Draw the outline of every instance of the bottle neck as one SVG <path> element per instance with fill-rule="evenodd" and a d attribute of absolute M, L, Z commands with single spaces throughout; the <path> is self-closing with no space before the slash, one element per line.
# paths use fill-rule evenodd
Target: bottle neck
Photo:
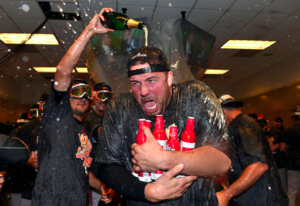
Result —
<path fill-rule="evenodd" d="M 164 129 L 163 116 L 158 116 L 157 114 L 155 124 L 155 129 Z"/>
<path fill-rule="evenodd" d="M 177 127 L 175 127 L 171 126 L 170 129 L 169 140 L 178 140 L 178 134 Z"/>
<path fill-rule="evenodd" d="M 194 131 L 194 128 L 195 120 L 190 118 L 187 120 L 186 126 L 186 130 L 190 131 Z"/>
<path fill-rule="evenodd" d="M 143 127 L 147 125 L 146 124 L 145 120 L 139 120 L 139 128 L 138 133 L 141 134 L 143 133 Z"/>

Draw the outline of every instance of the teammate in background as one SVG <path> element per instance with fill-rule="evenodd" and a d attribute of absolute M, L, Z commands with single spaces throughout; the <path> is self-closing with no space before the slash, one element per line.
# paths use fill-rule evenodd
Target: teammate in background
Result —
<path fill-rule="evenodd" d="M 114 97 L 114 93 L 112 91 L 111 87 L 105 83 L 98 83 L 93 87 L 94 91 L 94 98 L 88 112 L 84 115 L 83 120 L 85 127 L 91 135 L 92 138 L 91 138 L 95 154 L 97 148 L 98 138 L 100 131 L 103 126 L 103 117 L 105 113 L 105 111 L 110 100 Z M 90 197 L 92 202 L 91 205 L 97 205 L 100 201 L 101 197 L 100 193 L 95 190 L 91 189 L 91 193 Z M 92 163 L 91 170 L 96 176 L 98 173 L 98 167 L 93 164 Z M 110 189 L 110 193 L 112 197 L 114 192 L 114 191 Z"/>
<path fill-rule="evenodd" d="M 103 11 L 110 11 L 110 9 L 102 9 L 100 14 L 95 15 L 79 37 L 67 52 L 58 65 L 53 84 L 50 90 L 49 97 L 44 108 L 44 114 L 42 119 L 39 140 L 38 158 L 39 170 L 37 176 L 33 194 L 32 205 L 37 206 L 41 205 L 46 206 L 55 206 L 66 205 L 79 206 L 88 205 L 89 185 L 100 191 L 102 200 L 107 203 L 111 202 L 111 197 L 106 192 L 104 184 L 99 181 L 89 169 L 93 160 L 92 157 L 92 146 L 89 135 L 86 131 L 82 123 L 83 116 L 88 111 L 89 102 L 93 97 L 93 88 L 83 80 L 71 82 L 72 71 L 79 60 L 84 49 L 91 37 L 97 34 L 109 32 L 110 30 L 103 27 L 100 23 L 99 17 Z"/>
<path fill-rule="evenodd" d="M 219 97 L 219 101 L 221 104 L 229 125 L 229 131 L 232 138 L 233 151 L 232 168 L 229 174 L 229 187 L 218 193 L 217 194 L 220 206 L 227 206 L 230 202 L 234 206 L 282 206 L 288 204 L 288 199 L 280 183 L 279 177 L 276 168 L 268 142 L 259 124 L 252 118 L 240 111 L 239 108 L 243 106 L 243 102 L 234 100 L 232 96 L 226 94 Z"/>
<path fill-rule="evenodd" d="M 288 161 L 287 175 L 288 183 L 288 188 L 289 206 L 294 206 L 296 205 L 296 201 L 297 195 L 300 189 L 300 134 L 300 108 L 298 107 L 293 111 L 292 116 L 294 123 L 293 125 L 285 130 L 283 136 L 283 140 L 281 144 L 280 145 L 280 149 L 283 153 L 287 151 Z"/>
<path fill-rule="evenodd" d="M 281 183 L 285 191 L 287 191 L 287 168 L 286 170 L 287 164 L 287 159 L 286 152 L 281 152 L 279 147 L 281 143 L 283 140 L 283 136 L 282 131 L 279 130 L 275 127 L 271 127 L 270 129 L 268 121 L 265 119 L 259 119 L 258 122 L 262 128 L 267 139 L 275 161 L 278 171 L 280 177 Z"/>

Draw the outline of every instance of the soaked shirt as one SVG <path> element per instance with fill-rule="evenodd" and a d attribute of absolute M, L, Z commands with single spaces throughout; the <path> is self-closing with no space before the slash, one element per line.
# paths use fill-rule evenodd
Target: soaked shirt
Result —
<path fill-rule="evenodd" d="M 88 111 L 83 118 L 83 121 L 82 121 L 85 127 L 92 136 L 93 140 L 93 142 L 97 142 L 98 136 L 97 134 L 98 128 L 103 126 L 103 115 L 99 115 L 95 112 L 93 108 L 90 107 Z"/>
<path fill-rule="evenodd" d="M 284 138 L 283 142 L 287 144 L 289 146 L 288 151 L 288 170 L 295 170 L 300 171 L 300 148 L 300 124 L 298 123 L 290 127 L 286 129 L 286 130 L 284 133 Z"/>
<path fill-rule="evenodd" d="M 229 184 L 231 184 L 237 180 L 245 169 L 245 168 L 254 163 L 261 162 L 268 165 L 268 169 L 256 183 L 242 194 L 231 199 L 232 204 L 235 206 L 282 206 L 288 205 L 288 199 L 282 187 L 272 154 L 267 140 L 261 128 L 257 122 L 247 115 L 241 112 L 235 119 L 230 122 L 229 131 L 233 138 L 233 147 L 232 168 L 229 174 Z"/>
<path fill-rule="evenodd" d="M 131 145 L 136 142 L 136 138 L 138 131 L 138 123 L 139 119 L 150 119 L 152 123 L 152 130 L 153 132 L 155 121 L 155 117 L 151 119 L 144 114 L 139 106 L 134 100 L 132 94 L 123 94 L 113 99 L 107 109 L 104 118 L 103 127 L 100 135 L 97 154 L 96 161 L 101 163 L 101 167 L 100 171 L 102 179 L 107 186 L 130 198 L 127 204 L 136 206 L 143 205 L 172 205 L 207 206 L 218 205 L 213 183 L 212 178 L 208 177 L 198 178 L 184 194 L 182 197 L 175 200 L 165 201 L 158 203 L 151 203 L 144 199 L 144 190 L 146 183 L 141 182 L 131 174 L 133 168 L 131 150 Z M 196 148 L 206 145 L 212 146 L 220 150 L 229 155 L 231 151 L 231 144 L 224 114 L 218 101 L 212 90 L 203 83 L 199 81 L 188 81 L 173 86 L 173 92 L 171 101 L 163 115 L 165 122 L 165 128 L 174 123 L 177 125 L 179 141 L 185 127 L 187 119 L 191 116 L 195 118 Z"/>
<path fill-rule="evenodd" d="M 71 108 L 69 95 L 70 91 L 70 85 L 66 92 L 60 92 L 55 90 L 52 85 L 48 99 L 44 107 L 44 115 L 42 119 L 39 137 L 39 141 L 38 158 L 39 168 L 32 198 L 32 205 L 54 206 L 84 206 L 88 205 L 88 190 L 89 186 L 88 177 L 89 168 L 92 162 L 92 158 L 90 156 L 92 148 L 91 142 L 83 127 L 82 123 L 75 119 Z"/>

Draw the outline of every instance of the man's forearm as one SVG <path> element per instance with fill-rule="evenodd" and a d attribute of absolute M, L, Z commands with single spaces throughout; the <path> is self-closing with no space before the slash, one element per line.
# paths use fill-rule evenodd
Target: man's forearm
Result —
<path fill-rule="evenodd" d="M 229 170 L 231 163 L 229 157 L 219 150 L 213 147 L 209 146 L 204 146 L 195 149 L 191 151 L 185 152 L 177 151 L 179 152 L 169 151 L 163 151 L 162 159 L 158 166 L 160 168 L 164 170 L 168 170 L 178 164 L 182 162 L 185 166 L 182 173 L 189 175 L 202 176 L 207 176 L 221 174 L 225 173 Z"/>
<path fill-rule="evenodd" d="M 61 91 L 66 91 L 71 81 L 71 77 L 72 71 L 78 62 L 83 51 L 84 51 L 85 47 L 90 39 L 94 34 L 91 30 L 90 30 L 88 26 L 82 33 L 72 46 L 69 49 L 57 66 L 57 70 L 55 74 L 55 82 L 54 86 L 56 90 Z"/>
<path fill-rule="evenodd" d="M 268 165 L 264 163 L 260 162 L 259 162 L 252 164 L 245 168 L 245 169 L 239 178 L 227 188 L 224 191 L 226 195 L 230 199 L 244 192 L 245 191 L 257 182 L 268 169 Z"/>

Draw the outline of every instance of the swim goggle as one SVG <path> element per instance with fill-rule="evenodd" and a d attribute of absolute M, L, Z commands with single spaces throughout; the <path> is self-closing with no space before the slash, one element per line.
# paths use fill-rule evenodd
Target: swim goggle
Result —
<path fill-rule="evenodd" d="M 37 109 L 30 109 L 30 111 L 28 113 L 28 118 L 33 118 L 35 116 L 36 117 L 40 117 L 42 114 L 40 110 L 36 108 Z"/>
<path fill-rule="evenodd" d="M 85 97 L 89 99 L 93 99 L 93 89 L 90 85 L 82 83 L 77 84 L 73 85 L 70 92 L 70 96 L 71 98 L 75 98 L 80 99 Z"/>
<path fill-rule="evenodd" d="M 95 91 L 94 94 L 94 98 L 101 101 L 106 101 L 106 100 L 108 101 L 112 99 L 113 97 L 114 99 L 114 93 L 110 91 L 106 90 L 98 90 L 100 91 Z"/>

